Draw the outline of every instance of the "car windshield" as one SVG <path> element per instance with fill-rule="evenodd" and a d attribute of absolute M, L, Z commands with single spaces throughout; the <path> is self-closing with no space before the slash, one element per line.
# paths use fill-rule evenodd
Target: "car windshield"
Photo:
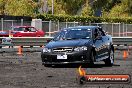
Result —
<path fill-rule="evenodd" d="M 18 28 L 13 28 L 14 31 L 24 31 L 24 28 L 20 27 Z"/>
<path fill-rule="evenodd" d="M 91 29 L 77 29 L 73 28 L 75 29 L 65 29 L 58 33 L 54 38 L 54 40 L 66 40 L 79 39 L 86 39 L 91 38 Z"/>

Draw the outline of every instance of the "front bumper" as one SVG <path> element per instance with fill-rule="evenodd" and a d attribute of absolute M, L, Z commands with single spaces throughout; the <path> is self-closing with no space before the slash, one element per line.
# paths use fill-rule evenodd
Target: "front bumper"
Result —
<path fill-rule="evenodd" d="M 77 52 L 65 53 L 60 53 L 62 52 L 56 53 L 41 53 L 42 62 L 43 66 L 45 64 L 63 64 L 78 63 L 86 63 L 90 62 L 89 56 L 90 58 L 90 52 L 88 51 L 79 51 L 81 52 Z M 57 55 L 67 55 L 67 59 L 57 59 Z"/>

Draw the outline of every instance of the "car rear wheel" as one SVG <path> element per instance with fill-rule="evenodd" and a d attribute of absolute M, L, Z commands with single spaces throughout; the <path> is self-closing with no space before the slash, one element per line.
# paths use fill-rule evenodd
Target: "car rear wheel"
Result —
<path fill-rule="evenodd" d="M 112 66 L 114 63 L 114 53 L 112 49 L 111 49 L 109 53 L 109 57 L 105 60 L 104 59 L 105 65 L 110 66 Z"/>
<path fill-rule="evenodd" d="M 37 37 L 42 37 L 39 35 L 37 35 Z"/>
<path fill-rule="evenodd" d="M 19 35 L 18 35 L 17 37 L 23 37 Z"/>

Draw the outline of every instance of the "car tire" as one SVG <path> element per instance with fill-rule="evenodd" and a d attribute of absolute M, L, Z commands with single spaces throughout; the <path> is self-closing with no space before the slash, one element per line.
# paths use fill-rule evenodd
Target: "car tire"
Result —
<path fill-rule="evenodd" d="M 94 65 L 94 60 L 95 58 L 94 53 L 95 52 L 91 51 L 90 58 L 90 65 Z"/>
<path fill-rule="evenodd" d="M 111 49 L 110 48 L 109 57 L 108 58 L 104 60 L 106 66 L 112 66 L 114 63 L 114 51 Z"/>
<path fill-rule="evenodd" d="M 77 78 L 77 83 L 80 85 L 82 85 L 86 83 L 87 79 L 83 76 Z"/>
<path fill-rule="evenodd" d="M 51 67 L 53 65 L 48 64 L 44 64 L 45 67 Z"/>
<path fill-rule="evenodd" d="M 39 34 L 37 37 L 41 37 Z"/>

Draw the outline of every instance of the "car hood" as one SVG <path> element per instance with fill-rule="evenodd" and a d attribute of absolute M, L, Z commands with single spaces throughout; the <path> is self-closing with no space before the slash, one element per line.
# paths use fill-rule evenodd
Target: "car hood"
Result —
<path fill-rule="evenodd" d="M 67 40 L 53 41 L 50 42 L 44 47 L 48 48 L 52 48 L 65 47 L 70 47 L 83 46 L 89 44 L 90 44 L 90 39 L 77 39 L 75 40 Z"/>

